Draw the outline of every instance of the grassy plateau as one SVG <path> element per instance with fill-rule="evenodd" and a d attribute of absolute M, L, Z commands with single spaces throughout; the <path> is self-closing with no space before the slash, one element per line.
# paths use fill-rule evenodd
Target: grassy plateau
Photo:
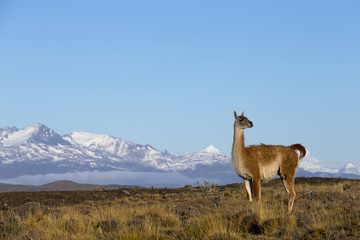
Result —
<path fill-rule="evenodd" d="M 126 239 L 210 239 L 214 240 L 239 239 L 360 239 L 360 181 L 345 179 L 313 178 L 296 178 L 295 189 L 297 193 L 292 214 L 287 214 L 287 196 L 278 178 L 262 184 L 262 199 L 260 205 L 248 202 L 243 184 L 234 184 L 223 186 L 207 183 L 203 183 L 197 187 L 187 186 L 183 188 L 133 188 L 110 190 L 97 189 L 93 191 L 14 192 L 0 194 L 0 239 Z"/>

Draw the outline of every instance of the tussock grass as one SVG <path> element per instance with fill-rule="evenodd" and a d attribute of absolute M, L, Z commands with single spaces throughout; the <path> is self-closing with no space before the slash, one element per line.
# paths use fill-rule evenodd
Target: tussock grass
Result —
<path fill-rule="evenodd" d="M 274 180 L 264 184 L 262 188 L 262 201 L 260 205 L 248 202 L 242 184 L 235 184 L 224 186 L 217 186 L 207 183 L 196 188 L 188 187 L 181 189 L 145 189 L 129 190 L 128 194 L 109 200 L 102 196 L 99 200 L 87 200 L 82 203 L 68 204 L 63 202 L 50 206 L 43 203 L 31 202 L 17 206 L 8 207 L 0 212 L 0 239 L 179 239 L 207 239 L 211 240 L 254 239 L 355 239 L 360 238 L 360 182 L 351 180 L 327 179 L 298 179 L 296 186 L 297 196 L 292 214 L 287 214 L 287 196 L 278 180 Z M 109 196 L 110 192 L 97 193 Z"/>

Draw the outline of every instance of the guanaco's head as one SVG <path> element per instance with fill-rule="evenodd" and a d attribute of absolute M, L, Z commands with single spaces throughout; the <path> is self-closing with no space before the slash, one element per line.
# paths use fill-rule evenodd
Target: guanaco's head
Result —
<path fill-rule="evenodd" d="M 244 111 L 243 111 L 241 116 L 236 115 L 238 114 L 234 110 L 235 122 L 234 126 L 240 128 L 244 129 L 245 128 L 249 128 L 253 127 L 253 123 L 246 117 L 244 115 Z"/>

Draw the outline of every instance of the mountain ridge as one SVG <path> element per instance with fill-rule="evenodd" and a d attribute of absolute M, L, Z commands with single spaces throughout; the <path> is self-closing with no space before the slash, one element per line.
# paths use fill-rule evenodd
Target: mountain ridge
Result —
<path fill-rule="evenodd" d="M 66 135 L 61 136 L 49 128 L 42 124 L 32 124 L 22 129 L 12 128 L 0 128 L 0 166 L 3 168 L 9 168 L 13 166 L 19 169 L 19 165 L 25 164 L 47 166 L 48 171 L 40 168 L 38 173 L 49 173 L 56 165 L 57 171 L 64 167 L 63 172 L 70 171 L 113 170 L 125 170 L 142 171 L 147 170 L 170 171 L 181 171 L 189 168 L 194 169 L 200 164 L 206 165 L 219 164 L 223 164 L 227 162 L 228 156 L 220 155 L 217 149 L 211 146 L 198 153 L 171 154 L 166 151 L 160 151 L 148 144 L 144 145 L 102 134 L 97 134 L 77 131 Z"/>
<path fill-rule="evenodd" d="M 22 176 L 36 176 L 40 175 L 98 171 L 103 172 L 114 171 L 179 173 L 192 179 L 199 178 L 207 179 L 210 177 L 215 180 L 225 183 L 238 180 L 231 163 L 231 155 L 224 155 L 212 145 L 198 152 L 176 154 L 172 154 L 166 151 L 160 151 L 148 144 L 144 145 L 107 135 L 76 131 L 70 134 L 60 135 L 43 124 L 35 123 L 21 129 L 14 127 L 0 128 L 0 179 L 10 179 Z M 325 175 L 330 177 L 334 176 L 339 177 L 360 177 L 360 164 L 350 163 L 339 169 L 333 169 L 320 166 L 319 160 L 315 159 L 308 152 L 305 158 L 300 161 L 298 175 L 303 176 L 320 176 Z M 145 179 L 144 184 L 149 184 Z"/>

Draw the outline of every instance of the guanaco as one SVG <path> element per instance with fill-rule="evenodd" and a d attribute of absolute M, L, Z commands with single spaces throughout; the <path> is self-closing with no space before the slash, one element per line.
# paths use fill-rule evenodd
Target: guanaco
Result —
<path fill-rule="evenodd" d="M 295 175 L 298 165 L 299 160 L 303 158 L 306 154 L 306 148 L 300 144 L 295 144 L 290 146 L 274 145 L 268 145 L 262 144 L 245 147 L 244 138 L 244 128 L 253 128 L 253 123 L 248 118 L 244 116 L 244 111 L 240 117 L 234 110 L 235 121 L 234 126 L 234 136 L 232 150 L 232 160 L 233 166 L 237 174 L 243 179 L 248 199 L 251 201 L 256 198 L 260 204 L 261 194 L 261 180 L 270 180 L 277 174 L 279 175 L 289 199 L 288 204 L 288 212 L 292 211 L 294 201 L 296 194 L 294 188 Z M 300 156 L 299 154 L 295 151 L 300 151 Z"/>

